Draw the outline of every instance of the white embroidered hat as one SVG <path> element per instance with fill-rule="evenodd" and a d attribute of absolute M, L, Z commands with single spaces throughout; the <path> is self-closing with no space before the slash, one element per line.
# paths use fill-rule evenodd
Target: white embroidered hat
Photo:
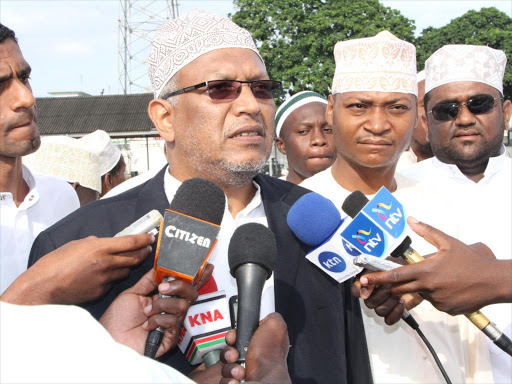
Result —
<path fill-rule="evenodd" d="M 104 130 L 98 130 L 86 135 L 79 139 L 84 145 L 88 146 L 88 150 L 97 155 L 100 159 L 101 175 L 103 176 L 115 167 L 119 161 L 121 156 L 121 151 L 115 146 L 110 137 Z"/>
<path fill-rule="evenodd" d="M 88 150 L 79 139 L 75 139 L 65 136 L 54 136 L 42 138 L 41 147 L 34 153 L 23 158 L 23 162 L 33 173 L 38 174 L 56 177 L 72 183 L 77 182 L 82 186 L 92 189 L 101 193 L 101 187 L 100 158 L 94 153 Z"/>
<path fill-rule="evenodd" d="M 417 82 L 420 83 L 421 81 L 425 81 L 425 70 L 423 70 L 417 73 Z"/>
<path fill-rule="evenodd" d="M 426 81 L 425 88 L 425 93 L 439 86 L 454 82 L 461 82 L 465 81 L 485 83 L 497 89 L 503 94 L 503 80 L 507 59 L 503 51 L 494 49 L 486 46 L 464 45 L 445 45 L 432 54 L 425 62 Z"/>
<path fill-rule="evenodd" d="M 413 44 L 399 39 L 388 31 L 383 31 L 373 37 L 365 38 L 337 42 L 334 49 L 334 55 L 336 63 L 336 67 L 331 90 L 332 94 L 359 91 L 394 92 L 418 95 L 417 86 L 416 50 Z"/>
<path fill-rule="evenodd" d="M 148 60 L 148 72 L 154 91 L 155 98 L 160 97 L 162 89 L 175 74 L 182 68 L 200 56 L 214 50 L 228 48 L 244 48 L 251 49 L 262 59 L 251 36 L 250 32 L 240 27 L 227 18 L 216 15 L 200 9 L 194 9 L 186 14 L 165 23 L 157 31 Z"/>

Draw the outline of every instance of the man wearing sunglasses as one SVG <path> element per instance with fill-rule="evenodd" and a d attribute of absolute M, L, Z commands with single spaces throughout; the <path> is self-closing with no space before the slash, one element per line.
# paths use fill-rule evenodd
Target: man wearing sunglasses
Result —
<path fill-rule="evenodd" d="M 505 149 L 502 143 L 504 131 L 512 114 L 512 106 L 510 100 L 504 100 L 503 89 L 503 80 L 507 59 L 504 52 L 483 46 L 461 45 L 447 45 L 435 52 L 426 62 L 426 72 L 425 121 L 428 125 L 428 135 L 435 157 L 420 163 L 402 172 L 402 174 L 419 182 L 415 188 L 417 199 L 423 201 L 423 212 L 416 217 L 467 244 L 481 242 L 487 245 L 498 259 L 510 259 L 512 255 L 510 236 L 512 232 L 511 202 L 512 190 L 512 160 L 505 155 Z M 493 344 L 489 343 L 491 361 L 495 382 L 509 382 L 512 369 L 512 359 Z M 498 304 L 483 308 L 483 312 L 490 318 L 510 337 L 512 329 L 512 304 Z M 463 285 L 469 282 L 459 281 Z"/>
<path fill-rule="evenodd" d="M 338 154 L 333 166 L 305 180 L 301 185 L 327 197 L 340 209 L 347 196 L 355 190 L 360 190 L 371 199 L 383 185 L 397 197 L 412 214 L 417 213 L 410 206 L 411 196 L 409 192 L 415 181 L 396 174 L 395 169 L 400 155 L 409 144 L 417 118 L 417 92 L 416 51 L 413 45 L 397 38 L 386 30 L 373 37 L 337 42 L 334 51 L 336 66 L 327 112 L 328 123 L 332 125 L 335 144 Z M 400 319 L 405 304 L 409 310 L 422 300 L 418 297 L 402 297 L 391 294 L 387 286 L 382 286 L 370 295 L 360 291 L 359 281 L 355 280 L 353 293 L 365 299 L 362 311 L 374 381 L 381 383 L 434 383 L 444 381 L 434 360 L 414 331 Z M 452 382 L 487 382 L 492 379 L 486 348 L 469 348 L 469 342 L 461 340 L 457 319 L 437 311 L 427 302 L 423 302 L 410 311 L 436 350 Z M 410 357 L 407 364 L 403 364 L 404 355 Z M 479 331 L 470 329 L 471 336 Z M 416 249 L 416 237 L 412 243 Z M 373 53 L 369 59 L 368 52 Z"/>
<path fill-rule="evenodd" d="M 269 79 L 264 63 L 249 33 L 229 20 L 200 10 L 195 10 L 164 24 L 157 32 L 148 62 L 149 74 L 156 96 L 149 104 L 148 113 L 165 142 L 168 165 L 149 181 L 120 195 L 90 204 L 54 226 L 39 237 L 31 252 L 31 263 L 57 247 L 76 238 L 94 235 L 102 237 L 112 236 L 152 209 L 162 212 L 167 208 L 181 182 L 194 177 L 205 178 L 219 185 L 226 194 L 227 203 L 217 243 L 208 261 L 215 266 L 213 276 L 217 286 L 229 296 L 236 295 L 236 282 L 229 272 L 227 254 L 230 239 L 236 227 L 249 222 L 257 222 L 270 228 L 276 236 L 278 255 L 276 269 L 263 288 L 261 318 L 271 312 L 279 312 L 287 323 L 291 347 L 287 363 L 293 383 L 367 383 L 372 382 L 359 303 L 350 296 L 350 285 L 333 283 L 305 259 L 306 247 L 295 238 L 286 223 L 286 214 L 295 201 L 308 191 L 290 183 L 259 174 L 269 156 L 273 139 L 275 106 L 273 98 L 281 83 Z M 133 269 L 129 278 L 114 287 L 105 297 L 85 307 L 97 318 L 121 291 L 135 282 L 154 265 L 154 253 L 139 267 Z M 193 369 L 179 350 L 174 349 L 162 358 L 165 362 L 187 374 Z M 153 307 L 148 314 L 159 312 Z M 177 333 L 182 324 L 175 324 Z M 194 380 L 201 382 L 200 377 L 194 375 Z M 211 368 L 220 370 L 217 364 Z"/>

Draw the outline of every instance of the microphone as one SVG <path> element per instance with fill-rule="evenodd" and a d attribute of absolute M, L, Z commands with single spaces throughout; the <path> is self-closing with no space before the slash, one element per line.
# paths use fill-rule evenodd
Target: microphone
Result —
<path fill-rule="evenodd" d="M 382 191 L 392 197 L 392 201 L 388 206 L 395 202 L 400 204 L 383 186 L 374 198 L 370 202 L 362 192 L 356 191 L 347 197 L 342 206 L 343 211 L 355 219 L 359 216 L 364 215 L 369 209 L 374 210 L 379 210 L 379 204 L 382 204 L 383 199 L 379 195 Z M 500 348 L 507 353 L 512 356 L 512 341 L 492 322 L 479 310 L 465 316 Z M 411 246 L 412 241 L 408 235 L 391 253 L 392 257 L 401 257 L 410 264 L 423 261 L 423 257 L 418 254 Z M 386 225 L 382 225 L 377 221 L 371 220 L 386 232 Z M 405 226 L 405 215 L 403 215 L 403 221 Z M 391 200 L 389 198 L 386 203 Z"/>
<path fill-rule="evenodd" d="M 225 340 L 226 333 L 231 329 L 230 313 L 225 291 L 218 291 L 199 295 L 195 303 L 190 306 L 183 324 L 178 341 L 178 346 L 190 364 L 195 365 L 204 362 L 208 367 L 216 363 L 220 358 L 220 352 L 227 344 Z"/>
<path fill-rule="evenodd" d="M 214 248 L 225 208 L 225 196 L 223 191 L 212 182 L 198 178 L 185 180 L 177 190 L 169 210 L 166 210 L 159 234 L 154 264 L 155 274 L 154 280 L 159 283 L 176 279 L 180 279 L 192 284 L 199 281 L 210 254 Z M 162 340 L 164 330 L 159 327 L 149 333 L 146 343 L 145 356 L 154 358 Z M 168 296 L 159 294 L 159 298 Z"/>
<path fill-rule="evenodd" d="M 351 278 L 361 272 L 362 268 L 353 264 L 353 259 L 363 253 L 342 237 L 342 233 L 349 224 L 350 220 L 342 219 L 339 211 L 331 201 L 316 193 L 312 192 L 304 195 L 295 202 L 290 209 L 287 216 L 287 224 L 298 239 L 313 249 L 307 253 L 306 258 L 332 278 L 341 283 Z"/>
<path fill-rule="evenodd" d="M 141 234 L 148 233 L 159 233 L 156 230 L 161 224 L 163 217 L 157 210 L 153 210 L 148 213 L 114 236 L 115 237 L 119 237 L 129 235 Z"/>
<path fill-rule="evenodd" d="M 260 312 L 262 291 L 265 281 L 271 276 L 276 264 L 277 254 L 276 240 L 272 231 L 263 225 L 255 223 L 249 223 L 240 226 L 235 231 L 231 239 L 228 250 L 228 259 L 231 275 L 236 278 L 238 291 L 238 299 L 236 341 L 235 346 L 239 353 L 238 363 L 244 365 L 248 346 L 253 334 L 258 327 Z"/>

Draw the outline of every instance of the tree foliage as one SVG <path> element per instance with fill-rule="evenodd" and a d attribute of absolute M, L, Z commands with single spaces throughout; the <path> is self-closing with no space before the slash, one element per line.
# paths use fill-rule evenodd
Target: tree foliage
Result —
<path fill-rule="evenodd" d="M 307 89 L 326 94 L 332 82 L 335 66 L 333 51 L 336 41 L 372 36 L 383 30 L 388 30 L 401 39 L 414 42 L 414 22 L 401 15 L 399 11 L 384 6 L 375 0 L 233 0 L 238 12 L 231 16 L 233 21 L 251 32 L 266 64 L 267 70 L 271 78 L 282 81 L 285 91 L 291 94 Z"/>
<path fill-rule="evenodd" d="M 418 65 L 418 69 L 423 69 L 426 59 L 439 48 L 447 44 L 461 44 L 484 45 L 504 51 L 508 59 L 504 80 L 504 93 L 507 98 L 512 98 L 512 19 L 504 13 L 493 7 L 489 8 L 483 8 L 478 12 L 473 10 L 469 11 L 462 16 L 454 19 L 448 24 L 440 28 L 429 27 L 423 30 L 416 42 Z"/>

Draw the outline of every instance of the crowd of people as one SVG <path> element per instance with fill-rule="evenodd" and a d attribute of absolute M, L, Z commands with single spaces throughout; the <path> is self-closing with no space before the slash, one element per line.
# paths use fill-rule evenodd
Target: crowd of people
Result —
<path fill-rule="evenodd" d="M 445 381 L 426 346 L 401 318 L 405 309 L 410 310 L 433 346 L 453 383 L 511 383 L 512 358 L 493 344 L 463 316 L 481 308 L 510 338 L 512 334 L 512 184 L 511 159 L 506 156 L 502 137 L 512 117 L 512 103 L 503 96 L 503 80 L 507 58 L 503 52 L 486 46 L 445 44 L 425 62 L 425 70 L 417 73 L 416 47 L 385 30 L 372 37 L 340 41 L 334 47 L 335 72 L 328 97 L 309 90 L 295 92 L 276 110 L 274 100 L 282 85 L 270 77 L 250 33 L 228 19 L 198 9 L 162 24 L 156 34 L 147 65 L 155 96 L 148 106 L 148 114 L 163 140 L 168 164 L 159 172 L 124 182 L 125 161 L 106 132 L 98 131 L 78 139 L 63 136 L 40 139 L 37 127 L 37 109 L 29 81 L 31 66 L 24 59 L 14 32 L 0 23 L 0 75 L 1 349 L 1 382 L 67 382 L 328 383 L 435 383 Z M 349 193 L 358 190 L 370 198 L 385 186 L 406 206 L 414 248 L 428 260 L 387 272 L 363 273 L 338 285 L 304 257 L 311 249 L 296 238 L 286 223 L 286 214 L 297 200 L 312 190 L 328 198 L 340 209 Z M 229 269 L 227 257 L 230 240 L 237 228 L 246 223 L 260 223 L 275 233 L 278 257 L 274 271 L 262 289 L 260 324 L 249 344 L 245 366 L 237 364 L 236 333 L 230 330 L 218 363 L 192 367 L 176 345 L 189 307 L 213 283 L 229 297 L 237 295 L 237 284 Z M 157 284 L 154 280 L 155 236 L 148 234 L 113 237 L 150 210 L 166 211 L 181 183 L 197 176 L 218 184 L 227 198 L 216 245 L 209 257 L 209 266 L 196 285 L 177 280 Z M 288 174 L 282 180 L 259 173 L 267 162 L 273 143 L 288 159 Z M 142 356 L 149 331 L 159 328 L 165 331 L 157 362 Z"/>

